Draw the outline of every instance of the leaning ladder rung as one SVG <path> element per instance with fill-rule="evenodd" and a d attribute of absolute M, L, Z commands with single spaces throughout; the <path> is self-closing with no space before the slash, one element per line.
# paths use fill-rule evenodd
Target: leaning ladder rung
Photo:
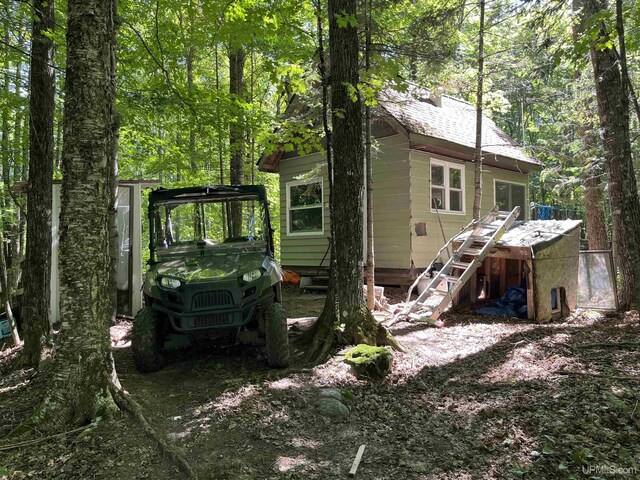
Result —
<path fill-rule="evenodd" d="M 455 283 L 459 281 L 461 277 L 449 275 L 442 275 L 442 279 L 443 277 L 447 282 L 451 283 Z"/>
<path fill-rule="evenodd" d="M 470 235 L 469 239 L 470 238 L 475 242 L 485 242 L 485 243 L 491 240 L 492 238 L 492 236 L 477 235 Z"/>
<path fill-rule="evenodd" d="M 444 294 L 446 293 L 434 287 L 433 287 L 425 289 L 430 293 L 432 294 L 436 293 L 440 294 Z"/>
<path fill-rule="evenodd" d="M 451 262 L 450 265 L 453 269 L 454 268 L 465 270 L 471 265 L 471 263 L 461 262 Z"/>
<path fill-rule="evenodd" d="M 491 235 L 475 233 L 471 233 L 464 243 L 465 247 L 454 252 L 454 257 L 447 262 L 443 270 L 448 273 L 438 273 L 432 280 L 429 285 L 420 295 L 418 299 L 410 304 L 405 314 L 411 316 L 414 309 L 417 305 L 428 307 L 425 303 L 432 293 L 443 295 L 439 305 L 431 311 L 431 320 L 437 320 L 451 300 L 462 288 L 464 284 L 482 262 L 485 256 L 493 250 L 496 244 L 502 243 L 500 239 L 515 219 L 517 207 L 510 212 L 497 211 L 497 206 L 480 221 L 469 224 L 464 230 L 476 232 L 486 229 L 490 231 Z M 444 292 L 431 286 L 437 285 L 446 280 L 448 292 Z M 459 276 L 451 275 L 451 269 L 460 269 L 465 271 Z M 464 256 L 476 257 L 469 263 L 465 262 L 460 259 Z"/>

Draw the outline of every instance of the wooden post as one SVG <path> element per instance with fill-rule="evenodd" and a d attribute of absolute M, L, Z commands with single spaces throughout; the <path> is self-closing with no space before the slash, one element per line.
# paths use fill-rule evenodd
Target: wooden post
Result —
<path fill-rule="evenodd" d="M 492 257 L 488 256 L 485 260 L 484 268 L 485 272 L 485 299 L 491 299 L 491 266 L 493 259 Z"/>
<path fill-rule="evenodd" d="M 498 260 L 500 280 L 499 286 L 500 284 L 500 292 L 501 296 L 505 292 L 506 288 L 506 259 L 504 258 L 500 258 L 496 260 Z"/>
<path fill-rule="evenodd" d="M 475 271 L 470 280 L 470 287 L 469 296 L 470 304 L 472 304 L 476 303 L 478 298 L 477 285 L 477 271 L 476 273 Z"/>
<path fill-rule="evenodd" d="M 526 260 L 527 280 L 526 285 L 527 299 L 527 317 L 530 321 L 535 319 L 534 291 L 534 286 L 533 267 L 532 260 Z"/>

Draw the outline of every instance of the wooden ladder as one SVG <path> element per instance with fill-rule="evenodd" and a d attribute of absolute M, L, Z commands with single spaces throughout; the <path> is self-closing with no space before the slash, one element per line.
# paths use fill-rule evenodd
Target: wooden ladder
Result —
<path fill-rule="evenodd" d="M 454 239 L 465 233 L 470 232 L 458 249 L 452 255 L 438 273 L 434 275 L 428 285 L 414 302 L 409 300 L 413 290 L 424 277 L 430 273 L 431 267 L 440 257 L 442 250 L 452 242 L 453 238 L 440 250 L 437 257 L 430 265 L 416 280 L 409 289 L 405 309 L 396 316 L 393 323 L 403 316 L 418 321 L 426 321 L 432 324 L 438 324 L 439 317 L 482 263 L 484 259 L 496 245 L 518 217 L 520 210 L 517 206 L 511 211 L 499 211 L 498 206 L 494 206 L 490 212 L 478 221 L 474 221 L 467 225 Z M 438 306 L 432 310 L 426 305 L 426 301 L 434 294 L 445 294 Z M 437 290 L 438 285 L 445 280 L 447 286 L 447 293 Z M 463 261 L 463 257 L 472 257 L 471 261 Z"/>

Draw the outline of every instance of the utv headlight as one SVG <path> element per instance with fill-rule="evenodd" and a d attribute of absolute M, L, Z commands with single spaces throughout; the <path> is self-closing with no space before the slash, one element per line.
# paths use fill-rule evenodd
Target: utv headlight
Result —
<path fill-rule="evenodd" d="M 246 273 L 242 276 L 243 281 L 250 283 L 257 280 L 258 279 L 262 276 L 262 274 L 261 270 L 257 269 Z"/>
<path fill-rule="evenodd" d="M 169 277 L 162 277 L 160 281 L 160 285 L 166 288 L 175 289 L 179 288 L 181 285 L 181 281 L 175 278 Z"/>

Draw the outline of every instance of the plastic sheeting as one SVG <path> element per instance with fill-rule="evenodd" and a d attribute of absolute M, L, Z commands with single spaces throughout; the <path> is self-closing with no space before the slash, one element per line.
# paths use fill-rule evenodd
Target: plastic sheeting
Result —
<path fill-rule="evenodd" d="M 504 295 L 495 303 L 491 305 L 487 305 L 476 310 L 476 313 L 480 315 L 489 315 L 493 316 L 527 318 L 527 303 L 526 290 L 522 287 L 512 286 L 507 288 Z"/>
<path fill-rule="evenodd" d="M 577 305 L 581 308 L 588 308 L 609 310 L 613 310 L 617 309 L 616 293 L 615 288 L 615 271 L 610 251 L 581 251 L 579 256 L 578 285 L 578 294 Z"/>

